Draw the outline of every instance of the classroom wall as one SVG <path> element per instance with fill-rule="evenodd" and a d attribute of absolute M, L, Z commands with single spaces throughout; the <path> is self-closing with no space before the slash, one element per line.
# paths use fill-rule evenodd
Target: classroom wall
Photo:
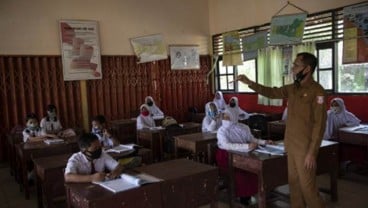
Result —
<path fill-rule="evenodd" d="M 212 35 L 225 32 L 249 27 L 269 23 L 271 19 L 287 2 L 287 0 L 213 0 L 209 0 L 210 32 Z M 321 11 L 338 8 L 363 1 L 361 0 L 293 0 L 292 3 L 310 13 L 315 13 Z M 291 6 L 287 6 L 280 14 L 296 13 L 301 11 Z"/>
<path fill-rule="evenodd" d="M 100 33 L 101 55 L 129 55 L 134 54 L 129 40 L 131 38 L 160 33 L 163 34 L 166 44 L 198 44 L 200 47 L 200 54 L 208 54 L 209 38 L 210 38 L 209 27 L 209 19 L 208 0 L 102 0 L 16 0 L 0 0 L 0 26 L 1 30 L 0 47 L 0 54 L 5 55 L 17 54 L 26 55 L 60 55 L 60 43 L 58 25 L 58 20 L 63 19 L 94 20 L 99 21 Z"/>

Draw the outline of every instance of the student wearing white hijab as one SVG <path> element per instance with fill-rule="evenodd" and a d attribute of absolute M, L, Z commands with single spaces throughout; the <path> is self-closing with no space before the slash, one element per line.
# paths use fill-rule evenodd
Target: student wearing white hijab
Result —
<path fill-rule="evenodd" d="M 248 126 L 242 123 L 234 122 L 231 120 L 236 120 L 235 118 L 237 115 L 226 109 L 223 115 L 222 126 L 218 130 L 217 134 L 218 144 L 219 149 L 216 153 L 216 160 L 220 171 L 226 173 L 228 166 L 228 155 L 227 150 L 232 150 L 246 152 L 250 151 L 254 149 L 259 145 L 263 145 L 268 144 L 273 142 L 269 140 L 268 141 L 254 138 Z M 248 205 L 251 196 L 256 194 L 258 190 L 258 186 L 257 184 L 258 178 L 255 174 L 237 169 L 235 172 L 235 181 L 236 195 L 240 198 L 241 204 Z"/>
<path fill-rule="evenodd" d="M 358 126 L 360 123 L 360 119 L 358 119 L 355 115 L 348 111 L 346 109 L 343 99 L 339 98 L 335 98 L 331 100 L 331 105 L 330 110 L 327 111 L 327 115 L 326 128 L 324 135 L 324 139 L 328 139 L 335 138 L 338 136 L 338 132 L 339 128 L 346 127 Z"/>
<path fill-rule="evenodd" d="M 223 97 L 223 93 L 221 91 L 217 91 L 215 94 L 214 100 L 213 101 L 216 105 L 219 112 L 220 112 L 224 111 L 226 107 L 226 103 Z"/>
<path fill-rule="evenodd" d="M 150 96 L 147 96 L 145 99 L 145 104 L 147 104 L 149 108 L 149 110 L 152 116 L 154 117 L 158 117 L 163 118 L 164 116 L 164 114 L 160 109 L 155 103 L 154 99 Z"/>
<path fill-rule="evenodd" d="M 239 120 L 244 120 L 249 118 L 250 114 L 249 114 L 243 110 L 239 107 L 238 98 L 236 97 L 232 97 L 229 101 L 229 103 L 227 107 L 228 110 L 231 111 L 234 116 L 233 119 L 234 119 L 233 122 L 237 122 Z"/>
<path fill-rule="evenodd" d="M 145 104 L 142 104 L 140 107 L 140 114 L 137 118 L 137 130 L 154 127 L 156 126 L 154 120 L 151 115 L 151 114 L 149 110 L 149 106 Z"/>
<path fill-rule="evenodd" d="M 221 118 L 216 105 L 214 102 L 208 102 L 205 106 L 205 116 L 202 122 L 202 132 L 206 132 L 217 131 L 217 130 L 221 125 Z"/>

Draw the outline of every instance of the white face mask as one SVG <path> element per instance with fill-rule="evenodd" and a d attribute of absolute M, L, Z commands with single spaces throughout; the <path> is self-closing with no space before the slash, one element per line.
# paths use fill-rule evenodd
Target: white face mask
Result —
<path fill-rule="evenodd" d="M 231 125 L 231 121 L 227 120 L 222 120 L 222 126 L 227 127 L 229 127 Z"/>
<path fill-rule="evenodd" d="M 333 113 L 337 114 L 341 112 L 341 108 L 338 106 L 331 106 L 330 108 Z"/>

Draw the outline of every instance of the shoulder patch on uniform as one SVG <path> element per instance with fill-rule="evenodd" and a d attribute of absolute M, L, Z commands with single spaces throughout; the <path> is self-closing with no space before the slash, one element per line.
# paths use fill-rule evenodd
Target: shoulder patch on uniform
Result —
<path fill-rule="evenodd" d="M 324 102 L 324 96 L 317 96 L 317 103 L 319 104 L 323 104 Z"/>

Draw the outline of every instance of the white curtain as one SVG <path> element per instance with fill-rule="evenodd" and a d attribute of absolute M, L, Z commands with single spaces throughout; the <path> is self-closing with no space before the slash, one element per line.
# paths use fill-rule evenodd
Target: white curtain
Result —
<path fill-rule="evenodd" d="M 274 47 L 269 47 L 264 49 L 260 49 L 258 52 L 257 67 L 258 65 L 258 83 L 266 86 L 273 87 L 279 87 L 283 85 L 283 65 L 282 48 L 278 46 Z M 261 95 L 258 95 L 258 104 L 265 105 L 282 106 L 282 99 L 270 99 Z"/>

